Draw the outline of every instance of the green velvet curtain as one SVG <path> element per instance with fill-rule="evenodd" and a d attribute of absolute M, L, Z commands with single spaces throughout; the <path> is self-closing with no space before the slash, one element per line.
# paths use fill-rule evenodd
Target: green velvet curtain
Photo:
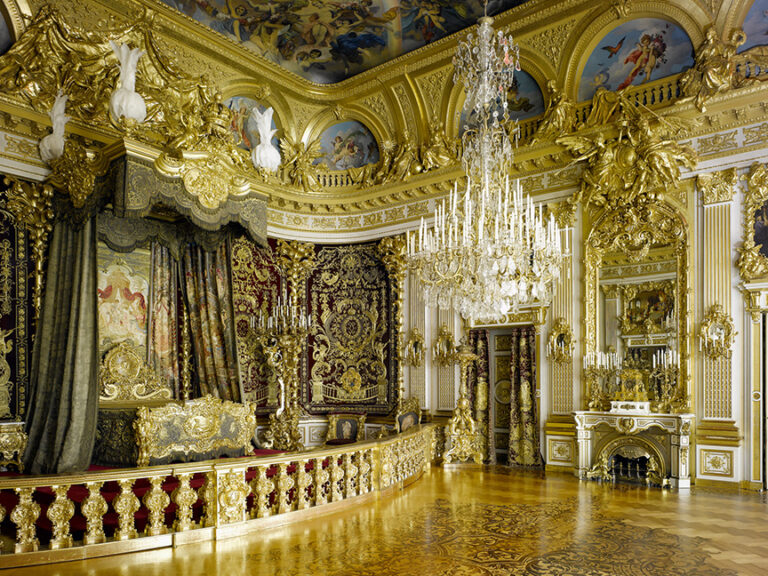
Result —
<path fill-rule="evenodd" d="M 207 251 L 199 246 L 188 246 L 184 254 L 184 280 L 199 387 L 202 395 L 209 394 L 222 399 L 239 402 L 241 398 L 238 373 L 234 324 L 231 274 L 228 242 L 224 242 L 214 251 Z"/>
<path fill-rule="evenodd" d="M 513 329 L 511 336 L 510 376 L 510 408 L 509 465 L 540 467 L 543 463 L 539 443 L 539 423 L 536 406 L 535 387 L 535 327 L 529 326 Z"/>
<path fill-rule="evenodd" d="M 65 221 L 56 222 L 51 238 L 44 296 L 35 338 L 30 373 L 29 411 L 27 421 L 28 444 L 24 458 L 26 471 L 34 474 L 79 472 L 89 468 L 96 432 L 99 390 L 98 379 L 98 325 L 96 292 L 97 288 L 97 245 L 96 216 L 77 229 Z"/>

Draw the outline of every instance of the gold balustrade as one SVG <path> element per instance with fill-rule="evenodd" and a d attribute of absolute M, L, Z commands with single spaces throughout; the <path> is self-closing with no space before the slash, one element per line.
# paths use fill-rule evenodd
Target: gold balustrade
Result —
<path fill-rule="evenodd" d="M 0 504 L 0 519 L 8 516 L 16 528 L 14 549 L 0 550 L 0 569 L 158 548 L 191 542 L 225 538 L 264 528 L 269 517 L 282 516 L 279 523 L 298 520 L 310 509 L 333 504 L 379 492 L 414 481 L 429 468 L 435 454 L 438 425 L 428 424 L 414 427 L 397 436 L 307 452 L 225 459 L 132 469 L 95 471 L 72 475 L 7 477 L 0 480 L 1 501 L 9 505 L 9 511 Z"/>

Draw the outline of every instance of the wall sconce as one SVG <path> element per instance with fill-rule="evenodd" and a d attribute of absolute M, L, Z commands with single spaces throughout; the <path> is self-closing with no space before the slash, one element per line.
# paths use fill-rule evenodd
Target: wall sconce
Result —
<path fill-rule="evenodd" d="M 425 351 L 424 336 L 418 328 L 412 328 L 409 334 L 408 340 L 405 343 L 403 356 L 406 364 L 415 367 L 419 367 L 423 365 Z"/>
<path fill-rule="evenodd" d="M 564 318 L 557 318 L 553 323 L 548 340 L 547 351 L 547 356 L 552 359 L 555 363 L 566 363 L 572 361 L 574 344 L 570 326 Z"/>
<path fill-rule="evenodd" d="M 732 319 L 723 310 L 721 304 L 715 304 L 708 309 L 701 324 L 699 331 L 699 351 L 702 352 L 711 359 L 730 358 L 731 354 L 731 347 L 737 333 L 734 329 L 734 325 Z"/>
<path fill-rule="evenodd" d="M 432 351 L 435 363 L 439 366 L 448 366 L 454 363 L 455 344 L 453 336 L 448 327 L 444 322 L 440 327 L 438 334 L 434 342 Z"/>

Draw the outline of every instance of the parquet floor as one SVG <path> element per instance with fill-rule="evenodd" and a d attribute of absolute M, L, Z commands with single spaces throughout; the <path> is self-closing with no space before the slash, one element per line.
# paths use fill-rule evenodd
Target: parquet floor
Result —
<path fill-rule="evenodd" d="M 548 476 L 498 467 L 490 468 L 433 469 L 427 476 L 393 497 L 386 497 L 328 516 L 230 540 L 14 571 L 20 576 L 33 574 L 106 576 L 119 575 L 173 576 L 178 575 L 234 576 L 239 574 L 290 575 L 423 576 L 434 574 L 457 576 L 534 575 L 591 576 L 768 575 L 768 504 L 763 494 L 726 494 L 700 489 L 679 493 L 626 485 L 613 486 L 579 481 L 569 476 Z"/>

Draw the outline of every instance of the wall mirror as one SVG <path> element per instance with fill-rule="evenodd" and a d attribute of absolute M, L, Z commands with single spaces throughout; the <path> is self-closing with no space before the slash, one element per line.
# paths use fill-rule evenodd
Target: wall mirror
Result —
<path fill-rule="evenodd" d="M 687 348 L 680 344 L 687 342 L 688 307 L 687 286 L 687 251 L 686 228 L 681 217 L 672 207 L 660 202 L 645 202 L 616 209 L 605 209 L 594 218 L 585 246 L 586 273 L 585 350 L 583 365 L 589 409 L 596 410 L 618 409 L 668 413 L 687 410 Z"/>

